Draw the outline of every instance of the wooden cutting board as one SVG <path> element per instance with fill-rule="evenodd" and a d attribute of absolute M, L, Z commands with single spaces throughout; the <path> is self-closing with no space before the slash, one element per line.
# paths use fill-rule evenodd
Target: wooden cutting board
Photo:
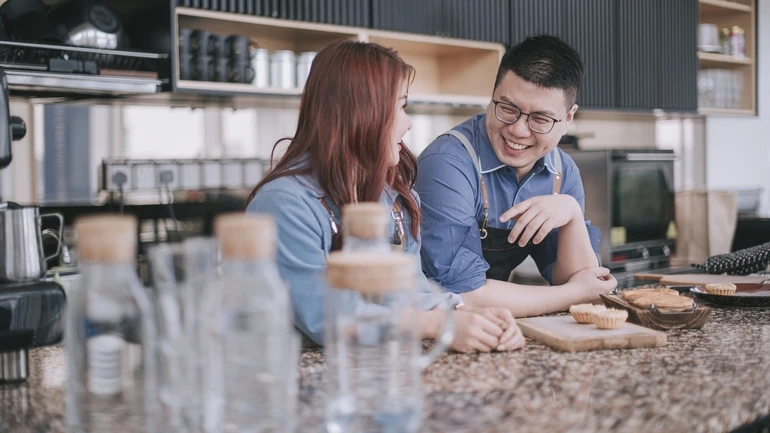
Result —
<path fill-rule="evenodd" d="M 602 330 L 591 324 L 579 324 L 570 315 L 553 317 L 537 317 L 518 319 L 517 322 L 524 336 L 542 343 L 557 350 L 568 352 L 588 351 L 614 349 L 623 349 L 665 346 L 667 339 L 666 334 L 626 322 L 621 328 L 610 330 Z"/>
<path fill-rule="evenodd" d="M 663 276 L 658 283 L 665 285 L 701 285 L 715 283 L 732 283 L 737 284 L 741 283 L 748 284 L 760 284 L 768 278 L 762 277 L 740 276 L 720 275 L 698 274 L 681 274 L 677 275 L 671 275 Z"/>
<path fill-rule="evenodd" d="M 761 277 L 739 276 L 700 274 L 680 274 L 668 275 L 648 273 L 638 273 L 633 275 L 635 280 L 654 282 L 664 285 L 702 285 L 712 283 L 733 283 L 760 284 L 767 278 Z"/>

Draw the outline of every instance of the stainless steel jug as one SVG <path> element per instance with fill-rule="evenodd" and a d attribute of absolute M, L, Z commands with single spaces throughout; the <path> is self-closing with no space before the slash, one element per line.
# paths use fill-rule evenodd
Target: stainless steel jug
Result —
<path fill-rule="evenodd" d="M 57 256 L 61 250 L 61 240 L 59 234 L 63 231 L 64 220 L 62 215 L 58 213 L 39 215 L 39 208 L 31 206 L 0 211 L 0 281 L 7 282 L 25 282 L 38 280 L 44 277 L 47 270 L 46 261 Z M 51 256 L 44 256 L 42 242 L 43 236 L 53 236 L 57 243 L 56 251 Z M 58 230 L 49 230 L 41 231 L 41 223 L 44 218 L 56 218 L 60 221 Z"/>

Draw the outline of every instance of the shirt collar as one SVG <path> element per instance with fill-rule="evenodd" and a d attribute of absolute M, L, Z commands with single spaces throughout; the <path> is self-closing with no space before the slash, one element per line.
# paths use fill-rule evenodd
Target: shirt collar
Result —
<path fill-rule="evenodd" d="M 482 174 L 493 172 L 506 167 L 498 158 L 493 149 L 486 130 L 486 113 L 480 115 L 476 124 L 477 137 L 481 138 L 478 143 L 477 150 L 481 165 Z M 532 172 L 536 174 L 541 172 L 544 168 L 553 174 L 557 174 L 553 162 L 553 151 L 559 151 L 554 149 L 536 162 L 533 168 Z"/>
<path fill-rule="evenodd" d="M 311 173 L 307 173 L 303 174 L 298 174 L 294 176 L 300 184 L 304 186 L 314 197 L 319 198 L 325 196 L 325 194 L 317 180 L 316 176 Z M 289 169 L 300 169 L 309 164 L 310 160 L 310 153 L 305 153 L 300 158 L 290 165 Z"/>

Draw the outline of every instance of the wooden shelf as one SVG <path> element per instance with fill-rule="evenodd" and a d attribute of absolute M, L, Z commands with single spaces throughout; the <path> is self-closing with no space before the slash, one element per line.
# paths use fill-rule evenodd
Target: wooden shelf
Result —
<path fill-rule="evenodd" d="M 732 75 L 738 75 L 742 84 L 740 95 L 728 95 L 727 99 L 734 98 L 741 101 L 739 109 L 716 109 L 708 108 L 700 109 L 699 113 L 709 115 L 734 115 L 738 116 L 755 115 L 757 106 L 757 74 L 756 61 L 757 45 L 756 6 L 757 0 L 740 0 L 740 2 L 720 0 L 699 0 L 699 24 L 712 24 L 719 30 L 739 25 L 744 31 L 744 58 L 724 54 L 704 52 L 698 52 L 699 70 L 730 70 Z M 706 105 L 705 101 L 700 101 Z"/>
<path fill-rule="evenodd" d="M 737 116 L 751 116 L 755 115 L 755 111 L 748 109 L 737 109 L 715 108 L 699 108 L 697 113 L 704 115 L 714 115 Z"/>
<path fill-rule="evenodd" d="M 294 88 L 290 89 L 268 88 L 259 88 L 249 84 L 218 82 L 180 80 L 177 83 L 177 88 L 183 90 L 194 90 L 212 92 L 220 92 L 224 94 L 230 93 L 236 95 L 249 94 L 267 96 L 290 96 L 299 97 L 303 89 Z"/>
<path fill-rule="evenodd" d="M 287 20 L 181 7 L 176 7 L 176 28 L 198 29 L 206 30 L 215 34 L 231 34 L 246 35 L 259 46 L 272 52 L 276 50 L 290 50 L 298 53 L 304 51 L 319 51 L 333 42 L 340 40 L 352 40 L 374 42 L 393 49 L 408 63 L 415 67 L 416 75 L 410 89 L 409 103 L 428 107 L 438 105 L 448 108 L 485 108 L 491 97 L 490 83 L 494 82 L 499 63 L 506 48 L 501 44 L 349 27 Z M 248 84 L 180 80 L 177 70 L 174 89 L 189 94 L 199 93 L 217 95 L 225 97 L 299 97 L 302 89 L 282 89 L 258 88 Z M 179 43 L 174 43 L 175 58 L 179 58 Z"/>
<path fill-rule="evenodd" d="M 405 61 L 415 67 L 417 74 L 409 92 L 424 94 L 431 94 L 441 97 L 445 95 L 459 95 L 479 98 L 491 94 L 490 83 L 494 82 L 500 60 L 505 51 L 501 44 L 456 40 L 445 38 L 389 32 L 371 31 L 364 35 L 368 41 L 377 43 L 395 49 Z"/>
<path fill-rule="evenodd" d="M 713 15 L 729 13 L 742 12 L 748 13 L 752 12 L 752 8 L 750 5 L 731 1 L 719 0 L 699 0 L 699 10 L 701 15 Z"/>
<path fill-rule="evenodd" d="M 192 92 L 215 93 L 224 96 L 238 96 L 281 97 L 299 98 L 303 90 L 298 88 L 289 89 L 269 88 L 259 88 L 249 84 L 180 80 L 177 83 L 177 89 L 186 92 Z M 408 103 L 416 105 L 433 105 L 480 108 L 486 107 L 491 97 L 482 97 L 458 95 L 443 95 L 410 93 Z"/>
<path fill-rule="evenodd" d="M 702 67 L 720 67 L 727 68 L 741 66 L 753 65 L 753 60 L 747 57 L 741 58 L 734 56 L 716 53 L 698 52 L 698 57 Z"/>

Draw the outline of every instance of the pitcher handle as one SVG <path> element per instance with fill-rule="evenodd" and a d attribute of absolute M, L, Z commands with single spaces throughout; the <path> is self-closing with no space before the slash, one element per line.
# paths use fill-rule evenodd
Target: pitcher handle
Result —
<path fill-rule="evenodd" d="M 62 246 L 61 234 L 63 233 L 64 223 L 63 215 L 59 213 L 52 213 L 48 214 L 44 214 L 37 217 L 41 225 L 44 218 L 54 217 L 59 220 L 59 226 L 58 230 L 50 229 L 46 229 L 41 233 L 41 237 L 48 235 L 52 236 L 57 242 L 57 247 L 55 253 L 51 255 L 44 258 L 46 261 L 53 258 L 58 256 L 61 252 Z"/>
<path fill-rule="evenodd" d="M 456 324 L 452 313 L 454 309 L 448 298 L 437 304 L 437 310 L 445 312 L 445 319 L 436 339 L 436 342 L 429 352 L 418 358 L 418 365 L 421 370 L 424 369 L 434 361 L 440 355 L 447 351 L 454 339 L 455 333 L 455 326 Z M 428 279 L 427 288 L 431 293 L 445 295 L 447 294 L 440 285 Z"/>

